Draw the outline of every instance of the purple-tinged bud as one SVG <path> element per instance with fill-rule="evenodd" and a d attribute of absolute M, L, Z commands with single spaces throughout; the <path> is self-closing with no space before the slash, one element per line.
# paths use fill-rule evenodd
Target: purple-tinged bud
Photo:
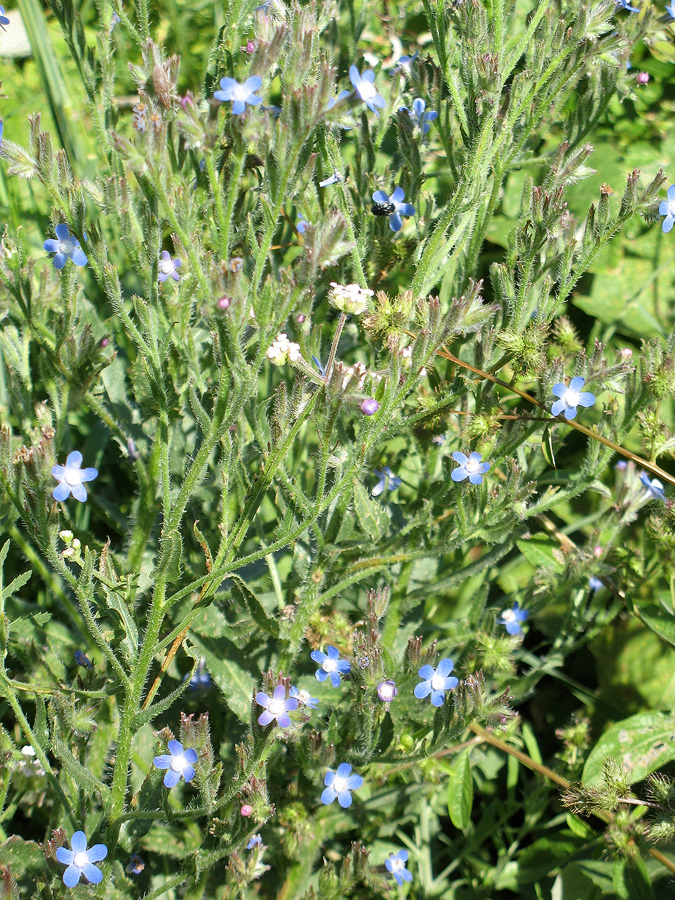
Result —
<path fill-rule="evenodd" d="M 616 463 L 615 468 L 617 470 L 622 471 L 627 469 L 628 464 L 626 460 L 620 460 Z"/>
<path fill-rule="evenodd" d="M 140 456 L 133 440 L 130 438 L 127 443 L 127 447 L 129 458 L 133 461 L 137 461 L 140 457 Z"/>
<path fill-rule="evenodd" d="M 637 75 L 637 83 L 641 85 L 647 84 L 650 79 L 649 74 L 645 72 L 639 72 Z"/>
<path fill-rule="evenodd" d="M 252 40 L 248 40 L 246 46 L 246 52 L 250 54 L 251 54 L 255 51 L 256 47 L 255 42 Z"/>
<path fill-rule="evenodd" d="M 224 310 L 229 308 L 231 304 L 231 298 L 226 296 L 222 296 L 224 297 L 219 298 L 217 302 L 217 306 L 220 310 Z"/>
<path fill-rule="evenodd" d="M 103 348 L 107 347 L 110 343 L 110 339 L 106 336 L 101 339 L 99 343 L 99 348 Z"/>
<path fill-rule="evenodd" d="M 188 106 L 192 107 L 194 106 L 193 95 L 191 91 L 188 91 L 185 96 L 180 98 L 180 103 L 181 107 L 185 110 Z"/>
<path fill-rule="evenodd" d="M 301 313 L 296 316 L 296 321 L 300 324 L 304 323 L 306 319 L 306 315 Z"/>
<path fill-rule="evenodd" d="M 243 817 L 250 817 L 253 812 L 253 807 L 249 804 L 245 804 L 241 806 L 240 812 Z"/>
<path fill-rule="evenodd" d="M 372 416 L 379 410 L 380 406 L 379 402 L 373 398 L 367 398 L 361 402 L 360 407 L 363 414 L 367 416 Z"/>
<path fill-rule="evenodd" d="M 631 348 L 623 348 L 618 351 L 618 356 L 622 361 L 626 361 L 632 359 L 633 352 Z"/>
<path fill-rule="evenodd" d="M 390 703 L 397 696 L 398 690 L 394 681 L 392 680 L 387 680 L 380 682 L 377 688 L 377 693 L 380 700 L 384 703 Z"/>

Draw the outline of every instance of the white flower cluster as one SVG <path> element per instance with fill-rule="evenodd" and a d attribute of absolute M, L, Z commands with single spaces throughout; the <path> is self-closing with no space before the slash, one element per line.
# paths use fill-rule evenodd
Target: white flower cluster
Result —
<path fill-rule="evenodd" d="M 302 358 L 301 350 L 299 344 L 288 340 L 286 333 L 280 333 L 267 351 L 267 357 L 273 364 L 279 366 L 283 365 L 287 362 L 296 362 Z"/>
<path fill-rule="evenodd" d="M 342 378 L 342 389 L 345 390 L 351 382 L 352 382 L 352 388 L 357 391 L 362 391 L 364 387 L 367 376 L 370 374 L 374 382 L 378 382 L 382 380 L 382 376 L 374 372 L 369 372 L 367 368 L 361 363 L 357 362 L 352 366 L 346 366 L 339 361 L 336 365 L 336 369 Z M 355 384 L 351 379 L 356 379 Z"/>
<path fill-rule="evenodd" d="M 369 298 L 374 295 L 374 291 L 370 289 L 365 289 L 354 283 L 346 285 L 342 285 L 335 282 L 331 282 L 331 290 L 329 294 L 329 302 L 336 308 L 347 314 L 359 315 L 367 311 L 369 307 Z"/>

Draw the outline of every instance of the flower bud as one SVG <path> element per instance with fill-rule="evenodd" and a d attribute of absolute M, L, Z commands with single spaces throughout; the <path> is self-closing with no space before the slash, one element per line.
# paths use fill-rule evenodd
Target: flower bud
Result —
<path fill-rule="evenodd" d="M 379 683 L 377 689 L 377 693 L 380 700 L 384 703 L 391 703 L 393 699 L 397 696 L 398 690 L 394 681 L 392 680 L 386 680 Z"/>
<path fill-rule="evenodd" d="M 331 281 L 331 290 L 328 297 L 330 304 L 346 314 L 360 315 L 368 310 L 369 304 L 369 299 L 375 292 L 371 290 L 362 288 L 357 284 L 341 285 Z"/>
<path fill-rule="evenodd" d="M 363 414 L 367 416 L 372 416 L 379 410 L 380 406 L 379 402 L 373 398 L 368 398 L 361 401 L 360 408 Z"/>

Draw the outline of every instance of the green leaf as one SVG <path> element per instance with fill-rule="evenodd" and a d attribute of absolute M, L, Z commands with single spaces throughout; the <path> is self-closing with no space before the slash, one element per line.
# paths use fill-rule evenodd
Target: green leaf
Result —
<path fill-rule="evenodd" d="M 637 608 L 636 612 L 645 625 L 646 625 L 660 637 L 675 647 L 675 616 L 667 616 L 661 608 L 651 604 L 652 605 Z"/>
<path fill-rule="evenodd" d="M 616 723 L 606 731 L 591 752 L 584 767 L 582 779 L 587 786 L 601 783 L 603 765 L 606 758 L 610 757 L 616 760 L 628 771 L 631 783 L 636 783 L 675 758 L 675 716 L 659 712 L 649 712 L 635 715 Z"/>
<path fill-rule="evenodd" d="M 269 615 L 256 595 L 248 585 L 238 575 L 232 575 L 233 586 L 232 588 L 233 592 L 241 602 L 245 605 L 255 622 L 269 634 L 276 638 L 279 634 L 279 625 L 276 619 Z"/>
<path fill-rule="evenodd" d="M 639 855 L 631 859 L 617 859 L 614 863 L 612 880 L 614 889 L 619 900 L 655 900 L 644 861 Z"/>
<path fill-rule="evenodd" d="M 534 537 L 528 540 L 517 541 L 517 546 L 528 561 L 534 568 L 538 570 L 542 568 L 551 569 L 558 571 L 562 571 L 563 565 L 554 554 L 558 549 L 558 545 L 544 537 L 540 538 Z"/>
<path fill-rule="evenodd" d="M 254 680 L 244 666 L 241 650 L 225 638 L 210 639 L 201 637 L 193 633 L 192 638 L 193 642 L 199 649 L 205 660 L 208 671 L 216 685 L 220 688 L 227 704 L 232 711 L 243 723 L 248 724 L 250 719 L 251 700 L 255 684 Z"/>
<path fill-rule="evenodd" d="M 0 845 L 0 863 L 10 868 L 15 877 L 20 877 L 29 871 L 41 871 L 44 867 L 44 856 L 39 845 L 33 841 L 26 841 L 18 836 L 13 835 Z"/>
<path fill-rule="evenodd" d="M 389 527 L 389 518 L 385 509 L 380 503 L 372 499 L 364 487 L 359 481 L 354 481 L 354 507 L 357 518 L 361 527 L 371 540 L 378 541 L 385 535 Z"/>
<path fill-rule="evenodd" d="M 448 813 L 454 826 L 460 830 L 465 830 L 470 822 L 473 800 L 473 782 L 470 761 L 470 749 L 465 749 L 451 762 L 447 793 Z"/>

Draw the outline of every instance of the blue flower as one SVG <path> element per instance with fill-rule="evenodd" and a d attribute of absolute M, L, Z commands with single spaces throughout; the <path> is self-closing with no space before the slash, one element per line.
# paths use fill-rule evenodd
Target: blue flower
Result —
<path fill-rule="evenodd" d="M 361 76 L 356 66 L 352 65 L 349 70 L 350 79 L 360 99 L 363 100 L 371 111 L 378 115 L 377 108 L 384 108 L 386 105 L 384 98 L 378 93 L 374 85 L 375 73 L 370 69 L 365 70 Z"/>
<path fill-rule="evenodd" d="M 250 850 L 258 846 L 262 846 L 263 842 L 261 836 L 255 833 L 250 839 L 246 846 L 246 849 Z"/>
<path fill-rule="evenodd" d="M 341 763 L 338 767 L 336 772 L 329 770 L 326 775 L 324 781 L 325 788 L 320 798 L 323 805 L 330 805 L 337 797 L 339 805 L 343 808 L 349 808 L 352 803 L 352 797 L 350 792 L 359 789 L 363 783 L 362 777 L 358 775 L 350 775 L 352 767 L 346 763 Z"/>
<path fill-rule="evenodd" d="M 0 27 L 3 31 L 7 30 L 3 26 L 10 24 L 10 20 L 5 15 L 5 10 L 3 6 L 0 6 Z"/>
<path fill-rule="evenodd" d="M 405 110 L 413 121 L 415 126 L 418 127 L 425 135 L 430 129 L 430 122 L 434 121 L 438 116 L 437 110 L 425 112 L 426 106 L 426 102 L 421 98 L 416 98 L 413 102 L 413 107 L 412 112 L 405 106 L 400 108 L 401 111 Z"/>
<path fill-rule="evenodd" d="M 87 839 L 83 831 L 78 831 L 73 834 L 70 842 L 71 850 L 61 847 L 56 850 L 56 859 L 67 867 L 63 875 L 63 882 L 68 888 L 72 888 L 79 883 L 82 876 L 91 884 L 97 884 L 101 882 L 103 877 L 101 870 L 93 864 L 106 858 L 108 851 L 105 844 L 96 844 L 87 850 Z"/>
<path fill-rule="evenodd" d="M 320 182 L 319 183 L 319 187 L 325 187 L 342 181 L 342 176 L 335 170 L 332 175 Z"/>
<path fill-rule="evenodd" d="M 286 688 L 281 684 L 276 686 L 272 697 L 263 692 L 257 692 L 255 699 L 257 704 L 265 709 L 258 719 L 258 723 L 262 726 L 266 726 L 276 719 L 277 724 L 282 728 L 288 728 L 291 724 L 291 720 L 287 712 L 297 709 L 298 705 L 298 699 L 285 699 Z"/>
<path fill-rule="evenodd" d="M 168 743 L 169 754 L 154 757 L 153 763 L 156 768 L 167 770 L 163 780 L 164 785 L 168 788 L 173 788 L 180 780 L 182 776 L 187 784 L 192 780 L 195 774 L 194 766 L 198 758 L 196 751 L 191 748 L 184 751 L 181 742 L 171 739 Z"/>
<path fill-rule="evenodd" d="M 296 225 L 296 229 L 298 233 L 302 234 L 306 231 L 310 224 L 304 217 L 304 215 L 300 213 Z"/>
<path fill-rule="evenodd" d="M 87 492 L 83 484 L 96 478 L 98 474 L 97 469 L 89 467 L 81 470 L 82 454 L 78 451 L 73 451 L 68 455 L 65 466 L 55 465 L 52 469 L 51 475 L 61 483 L 53 491 L 53 497 L 58 501 L 65 501 L 71 494 L 77 501 L 84 502 L 87 498 Z"/>
<path fill-rule="evenodd" d="M 641 471 L 639 476 L 641 481 L 647 489 L 647 495 L 648 499 L 658 499 L 665 502 L 666 499 L 662 482 L 658 479 L 650 480 L 649 476 L 643 471 Z"/>
<path fill-rule="evenodd" d="M 483 480 L 483 476 L 490 468 L 491 464 L 488 462 L 481 462 L 482 456 L 480 453 L 473 451 L 468 458 L 464 453 L 458 451 L 452 452 L 452 458 L 460 465 L 451 471 L 451 475 L 452 481 L 459 482 L 468 478 L 471 484 L 480 484 Z"/>
<path fill-rule="evenodd" d="M 331 683 L 333 687 L 339 687 L 341 680 L 341 676 L 350 672 L 350 662 L 340 658 L 338 649 L 329 644 L 326 655 L 320 651 L 316 650 L 311 653 L 311 659 L 320 664 L 320 668 L 316 671 L 315 676 L 318 681 L 323 682 L 330 676 Z"/>
<path fill-rule="evenodd" d="M 448 677 L 453 668 L 453 661 L 447 657 L 440 660 L 436 670 L 430 665 L 423 666 L 418 673 L 422 681 L 414 688 L 415 698 L 424 699 L 431 693 L 431 704 L 437 707 L 442 706 L 445 698 L 445 691 L 454 689 L 458 683 L 458 679 L 453 676 Z"/>
<path fill-rule="evenodd" d="M 385 466 L 382 471 L 376 470 L 375 469 L 374 474 L 379 477 L 379 481 L 372 490 L 372 496 L 376 497 L 383 493 L 388 487 L 388 490 L 392 491 L 398 488 L 401 483 L 401 479 L 395 475 L 390 468 Z"/>
<path fill-rule="evenodd" d="M 53 262 L 54 268 L 58 270 L 63 269 L 68 259 L 71 259 L 76 266 L 86 266 L 89 260 L 82 250 L 78 239 L 70 234 L 69 229 L 67 224 L 58 224 L 55 229 L 57 239 L 48 239 L 44 241 L 43 247 L 45 251 L 56 254 L 53 258 Z"/>
<path fill-rule="evenodd" d="M 340 102 L 344 99 L 350 96 L 351 92 L 347 90 L 342 90 L 336 98 L 331 97 L 328 102 L 327 107 L 328 110 L 332 109 L 336 104 Z M 672 1 L 675 2 L 675 0 Z"/>
<path fill-rule="evenodd" d="M 662 231 L 666 233 L 670 232 L 675 222 L 675 185 L 671 185 L 667 191 L 667 200 L 661 201 L 659 208 L 659 214 L 666 217 L 662 223 Z M 673 0 L 673 8 L 675 8 L 675 0 Z"/>
<path fill-rule="evenodd" d="M 375 215 L 387 215 L 389 218 L 389 226 L 393 232 L 398 232 L 402 227 L 401 216 L 409 217 L 415 215 L 415 209 L 412 204 L 403 202 L 405 194 L 401 187 L 397 186 L 390 197 L 386 192 L 379 190 L 374 192 L 372 196 L 374 203 L 372 210 Z"/>
<path fill-rule="evenodd" d="M 221 78 L 220 84 L 221 90 L 215 91 L 214 96 L 217 100 L 233 102 L 232 113 L 239 116 L 245 112 L 246 104 L 253 105 L 257 105 L 262 102 L 262 98 L 256 96 L 254 92 L 260 89 L 263 80 L 258 76 L 251 76 L 243 84 L 239 84 L 235 79 L 228 77 Z"/>
<path fill-rule="evenodd" d="M 265 112 L 271 112 L 275 120 L 278 119 L 282 111 L 281 107 L 274 105 L 268 106 L 261 106 L 261 110 Z"/>
<path fill-rule="evenodd" d="M 2 144 L 3 135 L 4 131 L 4 122 L 1 118 L 0 121 L 0 148 Z"/>
<path fill-rule="evenodd" d="M 76 662 L 78 666 L 84 667 L 90 670 L 93 669 L 93 665 L 86 655 L 86 653 L 79 649 L 75 651 L 74 656 Z"/>
<path fill-rule="evenodd" d="M 120 23 L 121 19 L 117 12 L 113 12 L 110 23 L 109 28 L 109 34 L 113 34 L 112 33 L 116 25 Z"/>
<path fill-rule="evenodd" d="M 629 0 L 616 0 L 617 7 L 631 12 L 640 12 L 640 9 L 635 7 L 631 6 Z"/>
<path fill-rule="evenodd" d="M 209 687 L 212 683 L 211 677 L 205 667 L 205 661 L 203 657 L 199 661 L 197 668 L 189 683 L 189 687 L 191 691 L 195 691 Z"/>
<path fill-rule="evenodd" d="M 519 608 L 519 602 L 515 601 L 511 609 L 502 610 L 501 616 L 496 619 L 497 623 L 505 626 L 509 635 L 522 635 L 521 622 L 527 620 L 529 614 L 527 610 Z"/>
<path fill-rule="evenodd" d="M 125 871 L 127 874 L 138 875 L 145 869 L 145 861 L 136 853 L 132 853 L 129 863 L 125 867 Z"/>
<path fill-rule="evenodd" d="M 668 12 L 671 17 L 675 19 L 675 0 L 671 0 L 671 3 L 669 7 L 668 4 L 665 8 L 666 12 Z"/>
<path fill-rule="evenodd" d="M 409 882 L 412 881 L 412 875 L 406 867 L 409 853 L 405 850 L 400 850 L 397 854 L 390 853 L 385 863 L 385 867 L 393 876 L 399 886 L 405 881 Z"/>
<path fill-rule="evenodd" d="M 552 404 L 551 411 L 552 416 L 559 416 L 564 412 L 566 419 L 570 420 L 576 417 L 578 406 L 587 407 L 593 406 L 596 400 L 595 395 L 586 391 L 580 391 L 586 380 L 581 376 L 572 377 L 569 387 L 562 383 L 556 383 L 552 388 L 552 392 L 558 399 Z"/>
<path fill-rule="evenodd" d="M 182 261 L 178 258 L 172 260 L 168 251 L 164 250 L 161 254 L 162 259 L 159 264 L 159 272 L 158 279 L 160 283 L 165 282 L 169 276 L 175 281 L 178 282 L 180 277 L 177 270 L 182 265 Z"/>
<path fill-rule="evenodd" d="M 598 578 L 594 576 L 590 576 L 588 583 L 589 589 L 594 592 L 598 591 L 604 586 L 602 581 Z"/>
<path fill-rule="evenodd" d="M 411 72 L 412 63 L 416 61 L 419 55 L 419 50 L 417 50 L 412 57 L 405 55 L 400 57 L 394 69 L 392 70 L 392 74 L 403 71 L 410 76 Z"/>
<path fill-rule="evenodd" d="M 295 686 L 292 686 L 290 690 L 290 697 L 296 699 L 300 705 L 314 709 L 316 709 L 318 705 L 318 699 L 310 696 L 310 694 L 307 690 L 299 689 Z"/>

